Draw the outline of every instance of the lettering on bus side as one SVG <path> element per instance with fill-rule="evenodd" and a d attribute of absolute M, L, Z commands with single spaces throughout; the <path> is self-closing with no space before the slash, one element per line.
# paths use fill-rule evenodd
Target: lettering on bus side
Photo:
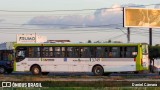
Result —
<path fill-rule="evenodd" d="M 42 59 L 42 61 L 54 61 L 54 59 Z"/>

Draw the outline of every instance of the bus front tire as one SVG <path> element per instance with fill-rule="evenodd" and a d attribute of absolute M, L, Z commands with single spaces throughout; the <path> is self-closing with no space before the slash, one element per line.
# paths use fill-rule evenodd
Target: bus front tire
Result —
<path fill-rule="evenodd" d="M 32 65 L 31 71 L 33 75 L 40 75 L 41 73 L 41 69 L 38 65 L 34 65 L 33 67 Z"/>
<path fill-rule="evenodd" d="M 0 66 L 0 74 L 4 74 L 5 72 L 5 68 L 2 66 Z"/>
<path fill-rule="evenodd" d="M 96 65 L 98 66 L 94 66 L 93 68 L 93 72 L 95 76 L 102 76 L 104 74 L 104 70 L 103 70 L 102 66 Z"/>

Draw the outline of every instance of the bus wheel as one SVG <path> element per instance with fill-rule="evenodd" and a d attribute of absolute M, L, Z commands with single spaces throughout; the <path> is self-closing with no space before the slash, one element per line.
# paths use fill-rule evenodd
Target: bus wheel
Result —
<path fill-rule="evenodd" d="M 39 66 L 38 65 L 34 65 L 33 67 L 32 65 L 31 71 L 33 75 L 40 75 L 41 74 L 41 70 Z"/>
<path fill-rule="evenodd" d="M 1 66 L 0 69 L 0 74 L 4 74 L 5 72 L 5 68 Z"/>
<path fill-rule="evenodd" d="M 94 66 L 93 68 L 93 72 L 95 76 L 102 76 L 104 73 L 104 71 L 102 67 L 100 66 Z"/>
<path fill-rule="evenodd" d="M 48 72 L 42 72 L 42 75 L 48 75 L 50 73 Z"/>

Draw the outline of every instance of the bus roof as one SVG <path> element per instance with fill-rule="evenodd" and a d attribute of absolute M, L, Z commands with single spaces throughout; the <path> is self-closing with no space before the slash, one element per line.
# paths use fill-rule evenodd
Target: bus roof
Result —
<path fill-rule="evenodd" d="M 16 43 L 15 42 L 14 47 L 21 46 L 135 46 L 145 44 L 147 43 L 24 43 L 26 44 L 22 43 L 20 44 Z"/>

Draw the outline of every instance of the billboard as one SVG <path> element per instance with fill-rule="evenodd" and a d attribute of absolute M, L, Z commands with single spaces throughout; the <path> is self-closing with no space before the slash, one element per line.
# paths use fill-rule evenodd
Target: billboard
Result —
<path fill-rule="evenodd" d="M 124 8 L 124 27 L 141 27 L 156 28 L 160 28 L 160 9 L 150 9 L 134 8 Z"/>
<path fill-rule="evenodd" d="M 35 34 L 17 34 L 17 41 L 16 39 L 17 43 L 40 43 L 47 42 L 47 37 L 46 36 L 42 36 Z"/>

